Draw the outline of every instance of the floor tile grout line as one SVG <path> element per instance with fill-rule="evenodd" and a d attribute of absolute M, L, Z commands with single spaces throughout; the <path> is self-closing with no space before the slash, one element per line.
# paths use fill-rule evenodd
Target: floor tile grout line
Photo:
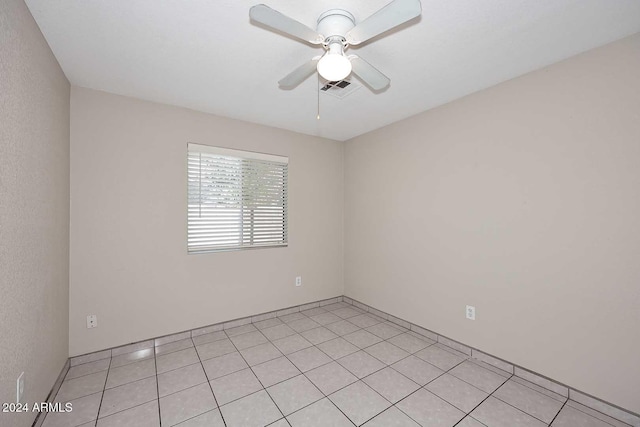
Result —
<path fill-rule="evenodd" d="M 469 414 L 467 414 L 453 426 L 451 427 L 455 427 L 457 426 L 463 421 L 468 418 L 470 418 L 482 426 L 487 427 L 488 427 L 487 425 L 473 417 Z"/>
<path fill-rule="evenodd" d="M 507 378 L 510 378 L 516 374 L 514 374 L 503 370 L 494 366 L 481 361 L 470 356 L 466 356 L 466 360 L 482 368 L 492 372 L 497 375 Z M 500 371 L 502 372 L 496 372 L 496 370 Z"/>
<path fill-rule="evenodd" d="M 581 403 L 567 397 L 565 404 L 569 404 L 569 401 L 574 402 L 586 407 L 592 411 L 596 412 L 608 418 L 610 418 L 628 427 L 633 427 L 629 424 L 597 410 L 589 407 Z M 614 426 L 614 425 L 607 421 L 605 421 L 579 408 L 569 405 L 569 407 L 578 411 L 593 418 L 595 418 L 609 425 Z"/>
<path fill-rule="evenodd" d="M 207 382 L 208 381 L 205 381 L 200 383 L 186 387 L 182 389 L 168 394 L 161 397 L 162 398 L 169 397 L 167 396 L 172 396 L 178 393 L 188 390 L 190 390 L 199 386 L 201 386 Z M 192 366 L 194 365 L 189 365 Z"/>
<path fill-rule="evenodd" d="M 395 407 L 404 414 L 410 419 L 416 423 L 416 424 L 421 425 L 420 423 L 399 407 L 397 405 L 401 402 L 407 399 L 411 396 L 423 389 L 425 387 L 420 387 L 420 388 L 401 399 L 393 405 Z"/>
<path fill-rule="evenodd" d="M 236 373 L 240 371 L 244 370 L 258 366 L 265 364 L 274 360 L 283 357 L 287 358 L 286 357 L 285 355 L 281 353 L 281 355 L 276 357 L 254 365 L 252 366 L 248 364 L 246 365 L 248 366 L 237 370 L 220 376 L 212 379 L 211 381 L 218 380 L 218 379 L 227 377 Z M 291 377 L 275 383 L 268 386 L 268 387 L 272 387 L 293 378 L 294 377 Z M 235 351 L 235 352 L 228 353 L 224 355 L 219 356 L 217 357 L 222 357 L 239 352 Z M 322 365 L 318 366 L 319 367 L 324 366 L 334 361 L 332 359 L 332 361 Z M 230 403 L 240 399 L 240 398 L 227 402 Z M 301 370 L 291 362 L 299 371 Z M 196 387 L 194 386 L 190 386 L 192 387 L 187 387 L 189 388 Z M 252 392 L 248 395 L 253 394 Z M 176 394 L 174 393 L 176 392 L 172 393 L 170 394 Z M 209 360 L 213 360 L 211 359 L 206 359 Z M 294 375 L 296 376 L 300 375 L 298 374 L 299 375 Z M 309 348 L 311 347 L 306 347 Z M 227 404 L 226 402 L 225 405 Z"/>
<path fill-rule="evenodd" d="M 109 362 L 109 366 L 107 370 L 107 374 L 105 377 L 105 381 L 103 387 L 102 393 L 99 406 L 98 408 L 98 412 L 96 414 L 95 426 L 97 426 L 98 421 L 100 417 L 100 413 L 102 406 L 102 404 L 104 399 L 104 395 L 106 391 L 106 385 L 109 377 L 109 373 L 111 369 L 111 361 L 112 359 L 110 357 Z"/>
<path fill-rule="evenodd" d="M 219 412 L 224 425 L 226 427 L 227 425 L 219 405 L 211 384 L 211 382 L 208 377 L 208 375 L 199 354 L 196 348 L 196 354 L 198 358 L 201 367 L 203 371 L 208 384 L 215 402 L 216 408 Z M 203 414 L 199 414 L 195 416 L 183 421 L 185 421 L 199 416 Z M 195 342 L 193 342 L 193 338 L 191 336 L 192 343 L 194 344 L 194 349 L 195 347 Z M 197 384 L 200 385 L 202 384 Z"/>
<path fill-rule="evenodd" d="M 510 403 L 505 401 L 494 395 L 494 393 L 511 379 L 510 377 L 508 380 L 504 382 L 495 390 L 488 397 L 492 397 L 509 406 L 545 424 L 549 425 L 551 424 L 547 424 L 544 420 L 542 420 L 534 415 L 529 413 L 522 409 L 517 407 L 514 405 Z M 567 399 L 567 401 L 563 404 L 561 408 L 556 415 L 559 414 L 560 410 L 565 406 L 569 399 Z M 513 374 L 512 377 L 514 376 Z"/>
<path fill-rule="evenodd" d="M 73 378 L 69 378 L 67 379 L 65 374 L 65 379 L 60 383 L 61 385 L 66 382 L 67 383 L 74 380 L 79 379 L 92 375 L 100 374 L 101 373 L 109 370 L 109 368 L 108 368 L 106 369 L 105 369 L 78 376 Z"/>
<path fill-rule="evenodd" d="M 156 388 L 158 407 L 159 426 L 162 427 L 162 420 L 160 404 L 160 400 L 159 385 L 158 376 L 157 359 L 156 346 L 154 345 L 153 349 L 154 359 L 153 357 L 154 363 L 156 387 Z M 155 340 L 154 343 L 155 345 Z"/>
<path fill-rule="evenodd" d="M 444 373 L 448 374 L 465 383 L 473 387 L 478 390 L 483 391 L 481 392 L 487 393 L 487 392 L 481 389 L 475 385 L 469 382 L 462 378 L 460 378 L 456 375 L 450 373 L 450 370 L 451 371 L 461 365 L 469 359 L 465 359 L 447 370 L 444 370 Z M 512 375 L 507 378 L 508 377 L 502 377 L 506 380 L 497 387 L 499 388 L 500 387 L 509 380 L 513 377 L 513 373 Z M 488 393 L 490 395 L 494 392 L 490 392 L 492 393 Z M 498 374 L 493 373 L 497 376 Z M 431 380 L 428 384 L 432 382 Z M 430 362 L 424 361 L 428 363 Z"/>
<path fill-rule="evenodd" d="M 569 406 L 569 408 L 573 409 L 593 418 L 595 418 L 600 421 L 610 426 L 615 427 L 614 425 L 607 421 L 605 421 L 578 408 L 577 408 L 567 404 L 571 401 L 579 404 L 581 403 L 568 398 L 567 398 L 559 412 L 556 415 L 552 421 L 550 425 L 552 424 L 565 406 Z M 619 423 L 629 427 L 633 427 L 631 425 L 625 422 L 603 413 L 587 406 L 583 405 L 591 410 L 616 421 Z"/>
<path fill-rule="evenodd" d="M 139 381 L 146 380 L 150 378 L 157 377 L 157 375 L 155 374 L 148 376 L 131 381 L 126 382 L 119 384 L 119 385 L 108 388 L 105 389 L 105 391 L 115 390 L 117 388 L 131 384 Z"/>
<path fill-rule="evenodd" d="M 372 390 L 377 394 L 384 400 L 390 403 L 391 406 L 388 407 L 379 413 L 376 414 L 371 418 L 367 420 L 361 424 L 364 424 L 377 416 L 381 413 L 387 410 L 390 407 L 395 405 L 379 393 L 365 382 L 364 383 L 364 378 L 366 378 L 388 367 L 391 367 L 391 365 L 387 365 L 385 362 L 379 361 L 385 365 L 384 367 L 371 373 L 363 378 L 359 378 L 356 374 L 352 372 L 347 368 L 338 362 L 338 360 L 343 358 L 335 359 L 334 360 L 331 356 L 327 355 L 332 361 L 325 364 L 312 369 L 307 372 L 333 362 L 337 363 L 348 372 L 352 374 L 357 380 L 338 389 L 333 391 L 330 395 L 327 395 L 321 390 L 320 391 L 339 411 L 343 413 L 346 418 L 355 425 L 355 423 L 343 412 L 341 408 L 331 400 L 330 396 L 358 382 L 363 382 L 365 386 L 369 387 Z M 360 349 L 357 351 L 349 354 L 343 357 L 347 357 L 358 352 L 359 351 L 363 351 L 365 349 Z M 305 372 L 301 372 L 311 383 L 315 385 L 312 380 L 307 377 Z M 408 354 L 405 358 L 401 359 L 393 363 L 396 363 L 407 358 L 413 354 Z M 316 347 L 320 351 L 325 354 L 322 350 L 315 345 L 312 346 Z M 344 335 L 338 337 L 343 339 Z M 360 328 L 359 330 L 364 330 L 364 328 Z M 320 389 L 317 386 L 315 387 Z M 408 379 L 412 381 L 414 380 Z"/>
<path fill-rule="evenodd" d="M 494 393 L 510 380 L 510 378 L 506 380 L 501 384 L 493 391 L 489 393 L 470 383 L 456 376 L 449 374 L 458 380 L 466 384 L 471 386 L 477 390 L 478 390 L 488 395 L 483 399 L 482 399 L 481 403 L 489 397 L 492 397 Z M 439 396 L 438 394 L 428 389 L 427 390 L 444 400 L 448 403 L 464 412 L 467 412 L 463 409 L 458 407 L 453 403 L 448 401 L 443 397 Z M 470 412 L 466 413 L 469 414 L 481 404 L 477 404 Z M 503 403 L 507 403 L 500 399 Z M 512 404 L 508 406 L 513 406 Z"/>
<path fill-rule="evenodd" d="M 479 403 L 470 411 L 466 415 L 470 416 L 475 419 L 475 417 L 471 416 L 472 413 L 487 400 L 491 397 L 492 397 L 495 390 L 494 391 L 494 392 L 488 394 L 488 396 L 486 397 Z M 506 383 L 509 379 L 506 379 L 501 385 L 496 388 L 496 390 Z M 450 404 L 452 404 L 442 398 L 441 399 Z M 482 421 L 477 420 L 483 424 Z"/>
<path fill-rule="evenodd" d="M 519 408 L 513 404 L 504 400 L 499 397 L 494 395 L 499 389 L 507 383 L 510 379 L 509 379 L 499 387 L 493 392 L 490 395 L 501 402 L 521 411 L 530 416 L 548 425 L 545 421 L 534 415 L 527 412 L 523 409 Z M 564 402 L 561 407 L 561 410 L 563 406 L 564 408 Z"/>
<path fill-rule="evenodd" d="M 229 338 L 223 337 L 225 338 L 217 339 L 213 340 L 204 342 L 195 343 L 195 340 L 194 342 L 194 346 L 195 348 L 200 347 L 205 345 L 214 343 L 215 342 L 222 341 Z"/>
<path fill-rule="evenodd" d="M 464 411 L 454 405 L 438 395 L 427 389 L 426 386 L 446 374 L 451 370 L 463 363 L 467 359 L 465 359 L 449 369 L 450 370 L 444 370 L 437 368 L 443 371 L 442 373 L 428 382 L 428 383 L 401 399 L 393 405 L 399 410 L 407 416 L 414 421 L 419 424 L 418 421 L 413 418 L 399 407 L 397 405 L 402 401 L 408 398 L 422 389 L 432 394 L 437 397 L 441 400 L 466 414 L 463 418 L 456 423 L 456 425 L 460 422 L 466 417 L 481 404 L 492 395 L 489 394 L 477 405 L 469 412 Z M 481 390 L 467 382 L 460 379 L 462 381 L 470 385 L 479 390 Z"/>
<path fill-rule="evenodd" d="M 63 379 L 60 383 L 60 386 L 57 391 L 55 395 L 52 399 L 52 402 L 56 402 L 55 401 L 65 381 L 67 381 L 68 372 L 71 370 L 71 365 L 65 374 Z M 43 419 L 42 425 L 44 426 L 44 423 L 49 415 L 49 413 L 46 413 Z M 100 407 L 98 409 L 98 414 L 96 414 L 96 419 L 94 425 L 97 424 L 97 421 L 99 413 Z M 79 398 L 89 396 L 92 394 L 97 394 L 98 392 L 94 393 L 92 393 L 87 395 L 78 397 Z M 107 369 L 107 375 L 105 378 L 105 383 L 106 385 L 106 380 L 108 376 L 108 367 Z M 37 416 L 35 421 L 34 419 L 34 425 L 37 420 Z M 102 393 L 104 393 L 104 386 L 103 389 Z M 95 372 L 98 373 L 103 371 L 98 371 L 100 372 Z M 102 395 L 101 397 L 101 402 L 102 400 Z M 73 400 L 75 399 L 70 399 Z"/>
<path fill-rule="evenodd" d="M 333 395 L 339 391 L 359 382 L 361 382 L 384 400 L 390 404 L 391 405 L 387 407 L 362 423 L 361 425 L 365 424 L 369 421 L 382 413 L 391 407 L 395 405 L 395 404 L 387 399 L 383 396 L 375 389 L 365 382 L 364 379 L 365 378 L 383 370 L 391 366 L 389 365 L 388 365 L 383 368 L 367 376 L 362 378 L 357 381 L 346 386 L 330 394 Z M 329 398 L 328 395 L 327 398 Z"/>
<path fill-rule="evenodd" d="M 175 425 L 169 427 L 180 427 L 180 425 L 190 421 L 205 414 L 218 410 L 217 408 L 192 416 L 194 417 L 190 417 L 184 420 L 179 422 L 178 424 L 173 424 Z M 223 422 L 224 424 L 224 419 Z M 226 427 L 226 423 L 225 426 Z"/>
<path fill-rule="evenodd" d="M 429 384 L 447 373 L 447 371 L 440 370 L 443 372 L 429 381 L 424 385 L 421 385 L 401 372 L 399 371 L 391 365 L 389 367 L 401 375 L 419 385 L 421 387 L 419 388 L 424 388 Z M 403 360 L 407 359 L 405 358 L 406 359 L 401 359 Z M 427 363 L 429 362 L 424 362 Z"/>
<path fill-rule="evenodd" d="M 511 404 L 510 403 L 498 398 L 498 397 L 494 396 L 495 391 L 494 391 L 487 397 L 492 397 L 497 400 L 515 409 L 520 412 L 524 413 L 530 417 L 535 419 L 541 422 L 546 425 L 550 425 L 544 421 L 531 414 L 530 414 L 522 409 L 515 406 Z"/>
<path fill-rule="evenodd" d="M 316 346 L 312 344 L 311 346 L 288 354 L 289 355 L 282 355 L 285 357 L 303 374 L 305 374 L 305 373 L 313 370 L 327 365 L 333 362 L 334 360 L 320 349 Z M 313 368 L 304 371 L 295 364 L 288 356 L 297 353 L 310 349 L 311 348 L 315 348 L 330 359 L 330 361 L 325 363 L 323 363 Z"/>
<path fill-rule="evenodd" d="M 154 376 L 157 377 L 157 373 L 156 374 L 152 374 L 135 380 L 128 380 L 124 382 L 117 385 L 105 388 L 105 391 L 112 390 L 121 386 L 125 385 L 142 380 L 154 377 Z M 154 362 L 154 369 L 156 366 L 156 362 L 155 358 L 149 358 L 137 362 L 135 363 L 140 363 L 152 361 Z M 122 367 L 115 367 L 117 368 L 111 368 L 109 371 L 109 375 L 113 369 L 118 369 Z M 126 365 L 128 366 L 132 365 L 131 363 L 130 365 Z M 155 369 L 153 370 L 157 372 L 157 371 Z"/>
<path fill-rule="evenodd" d="M 454 426 L 458 424 L 468 416 L 469 416 L 475 420 L 475 418 L 471 416 L 471 413 L 477 409 L 481 405 L 492 396 L 493 392 L 490 393 L 468 412 L 461 410 L 465 414 Z M 446 403 L 460 410 L 460 408 L 458 408 L 450 402 L 438 395 L 425 388 L 425 390 L 431 393 Z M 510 379 L 506 379 L 501 385 L 496 388 L 496 390 L 509 380 Z M 461 380 L 465 382 L 467 381 Z M 467 383 L 471 385 L 473 384 Z M 481 424 L 485 424 L 481 422 Z"/>
<path fill-rule="evenodd" d="M 328 397 L 323 394 L 324 395 L 320 398 L 299 408 L 287 415 L 283 415 L 284 420 L 285 419 L 289 416 L 306 408 Z M 291 377 L 293 378 L 288 378 L 290 379 L 295 378 L 295 377 Z M 264 390 L 268 393 L 267 389 Z M 268 387 L 272 387 L 274 386 L 270 386 Z M 284 382 L 283 380 L 281 383 Z M 295 376 L 297 377 L 298 376 L 300 375 Z"/>
<path fill-rule="evenodd" d="M 450 373 L 451 370 L 455 369 L 455 367 L 451 369 L 445 372 L 445 373 L 450 375 L 457 379 L 458 380 L 467 384 L 478 390 L 488 394 L 490 395 L 494 392 L 487 392 L 483 390 L 476 385 L 475 385 L 468 381 L 455 375 Z M 507 377 L 499 387 L 501 387 L 505 382 L 509 380 Z M 460 364 L 456 365 L 456 367 L 460 365 L 462 362 Z"/>
<path fill-rule="evenodd" d="M 88 373 L 86 374 L 80 375 L 76 377 L 71 378 L 67 378 L 68 374 L 69 373 L 65 374 L 64 380 L 60 383 L 66 383 L 77 380 L 78 379 L 86 377 L 86 376 L 95 375 L 102 373 L 109 370 L 111 368 L 107 367 L 106 369 L 101 369 L 97 371 Z"/>
<path fill-rule="evenodd" d="M 97 391 L 80 397 L 75 398 L 66 403 L 72 402 L 86 397 L 97 395 L 103 393 L 101 391 Z M 39 413 L 47 415 L 56 413 L 57 414 L 61 414 L 61 412 L 41 412 Z M 92 420 L 84 422 L 81 425 L 98 422 L 96 418 L 95 420 Z M 33 423 L 32 425 L 34 425 L 37 420 L 37 418 L 36 418 Z M 51 402 L 49 403 L 54 403 L 55 405 L 55 402 Z M 43 419 L 43 423 L 44 425 L 44 421 Z M 60 403 L 62 402 L 57 402 Z M 75 427 L 77 426 L 72 426 Z"/>
<path fill-rule="evenodd" d="M 312 384 L 318 389 L 323 396 L 322 398 L 300 408 L 289 415 L 291 415 L 304 409 L 307 407 L 312 405 L 324 399 L 326 399 L 339 411 L 345 416 L 345 418 L 355 426 L 356 424 L 343 412 L 341 408 L 340 408 L 330 399 L 329 395 L 325 394 L 306 374 L 304 371 L 300 373 Z M 332 394 L 357 382 L 356 380 L 355 382 L 351 383 L 346 386 L 339 389 L 330 394 Z M 330 363 L 325 364 L 318 367 L 324 366 Z M 322 352 L 322 350 L 318 348 L 318 350 Z M 336 360 L 332 360 L 332 362 Z"/>
<path fill-rule="evenodd" d="M 307 407 L 310 406 L 327 397 L 322 390 L 319 389 L 305 374 L 298 366 L 289 359 L 288 355 L 283 352 L 278 348 L 282 355 L 281 357 L 285 357 L 288 361 L 300 371 L 300 375 L 302 375 L 320 392 L 323 397 L 304 406 L 291 413 L 286 416 L 284 416 L 284 414 L 281 409 L 281 411 L 286 421 L 286 422 L 290 424 L 286 418 L 286 417 Z M 296 377 L 297 375 L 296 376 L 289 378 L 286 379 L 274 384 L 273 384 L 268 387 L 272 387 L 274 386 L 282 383 Z M 307 340 L 311 345 L 312 346 L 301 349 L 295 352 L 290 353 L 288 354 L 293 354 L 307 349 L 310 348 L 315 347 L 312 343 Z M 265 391 L 270 395 L 267 389 L 265 387 Z M 302 336 L 300 332 L 295 332 L 299 335 Z M 321 351 L 324 354 L 326 354 L 319 349 L 317 350 Z M 274 400 L 274 405 L 275 403 L 277 407 L 277 405 Z M 331 363 L 330 361 L 326 364 Z M 329 357 L 328 354 L 327 357 Z M 279 406 L 278 409 L 280 409 Z M 274 360 L 276 359 L 271 359 Z M 325 365 L 320 365 L 323 366 Z"/>
<path fill-rule="evenodd" d="M 358 352 L 359 351 L 363 351 L 375 359 L 379 361 L 385 365 L 385 367 L 389 367 L 393 368 L 392 364 L 393 365 L 407 359 L 412 356 L 414 356 L 428 364 L 438 369 L 443 371 L 443 374 L 447 372 L 428 362 L 415 355 L 415 353 L 422 351 L 424 348 L 413 353 L 407 352 L 409 354 L 393 363 L 388 365 L 385 362 L 378 359 L 374 356 L 365 351 L 365 349 L 371 346 L 357 350 L 357 351 L 349 354 L 334 360 L 339 364 L 348 371 L 355 376 L 358 377 L 356 374 L 338 362 L 338 360 L 342 359 Z M 362 378 L 363 379 L 380 371 L 385 368 L 381 368 L 369 374 Z M 402 375 L 406 378 L 414 382 L 413 380 L 395 369 L 393 370 L 397 372 Z M 425 349 L 430 346 L 429 344 Z M 342 336 L 341 338 L 345 339 Z M 383 340 L 386 341 L 388 340 Z"/>
<path fill-rule="evenodd" d="M 345 366 L 341 364 L 338 360 L 340 360 L 350 356 L 358 352 L 364 350 L 360 350 L 353 353 L 347 355 L 339 359 L 334 360 L 341 366 L 353 375 L 360 381 L 385 369 L 388 367 L 391 367 L 391 365 L 387 365 L 386 363 L 379 360 L 365 352 L 367 354 L 375 359 L 384 365 L 382 368 L 375 370 L 361 378 L 354 372 L 350 370 Z M 410 354 L 404 358 L 399 360 L 395 363 L 402 361 L 411 356 Z M 409 378 L 405 376 L 408 379 L 415 382 Z M 404 376 L 402 373 L 398 372 L 399 373 Z"/>
<path fill-rule="evenodd" d="M 330 399 L 329 395 L 326 394 L 315 385 L 311 379 L 309 379 L 303 372 L 303 374 L 320 392 L 323 396 L 323 398 L 311 404 L 316 403 L 321 400 L 325 399 L 339 411 L 342 413 L 345 418 L 355 426 L 356 426 L 355 422 L 352 421 L 344 412 L 343 410 Z M 345 388 L 352 384 L 356 383 L 357 381 L 352 383 L 342 388 Z M 305 408 L 300 408 L 300 409 L 294 412 L 295 413 Z M 332 394 L 342 389 L 341 387 L 341 389 L 334 391 Z M 305 406 L 306 409 L 306 407 L 311 405 L 312 404 Z"/>
<path fill-rule="evenodd" d="M 326 399 L 343 414 L 348 421 L 355 425 L 355 424 L 324 392 L 301 370 L 289 359 L 288 355 L 282 352 L 283 356 L 294 366 L 298 369 L 303 376 L 320 392 L 323 397 L 322 398 L 302 407 L 288 415 L 287 416 L 302 410 L 307 407 L 312 405 L 323 399 Z M 314 347 L 322 353 L 331 359 L 332 363 L 335 360 L 315 345 L 311 343 L 307 340 L 311 345 L 311 347 L 306 347 L 309 348 Z M 299 350 L 300 351 L 304 350 L 307 348 Z M 318 366 L 318 367 L 325 366 L 325 365 Z M 331 362 L 327 362 L 327 364 L 331 363 Z M 289 354 L 296 353 L 293 352 Z M 283 382 L 287 380 L 283 380 Z M 354 383 L 348 384 L 350 385 Z"/>
<path fill-rule="evenodd" d="M 165 371 L 156 374 L 159 376 L 169 373 L 174 372 L 181 369 L 191 366 L 196 365 L 202 362 L 198 361 L 197 362 L 189 363 L 185 365 L 175 368 Z M 197 356 L 197 352 L 196 350 L 196 354 Z M 210 359 L 205 359 L 208 360 Z"/>
<path fill-rule="evenodd" d="M 146 401 L 124 409 L 119 410 L 103 417 L 99 417 L 96 421 L 96 422 L 102 419 L 105 419 L 110 417 L 132 409 L 134 409 L 147 404 L 154 401 L 156 401 L 159 399 L 152 399 L 147 401 Z"/>
<path fill-rule="evenodd" d="M 543 388 L 545 387 L 537 386 L 550 393 L 551 393 L 555 394 L 561 397 L 561 399 L 555 398 L 557 397 L 550 396 L 534 388 L 515 380 L 513 380 L 514 377 L 528 382 L 528 381 L 514 374 L 513 373 L 511 379 L 518 384 L 545 396 L 562 403 L 568 400 L 569 400 L 569 398 L 561 395 L 550 390 Z M 535 383 L 531 383 L 534 384 L 535 386 Z"/>
<path fill-rule="evenodd" d="M 408 355 L 397 361 L 392 363 L 395 363 L 408 357 L 412 354 L 391 343 L 386 340 L 384 340 L 380 342 L 364 348 L 361 350 L 364 351 L 371 356 L 378 360 L 382 363 L 387 364 L 386 362 L 380 359 L 374 355 L 366 351 L 367 348 L 370 348 L 379 344 L 383 342 L 387 342 L 388 344 L 393 346 L 403 351 L 408 354 Z"/>
<path fill-rule="evenodd" d="M 190 348 L 192 348 L 196 346 L 194 345 L 187 347 L 169 351 L 160 353 L 157 353 L 157 347 L 154 347 L 154 353 L 156 358 L 161 357 L 167 356 L 181 351 L 187 350 Z"/>
<path fill-rule="evenodd" d="M 451 427 L 456 427 L 460 425 L 465 419 L 470 418 L 480 424 L 481 426 L 486 427 L 487 427 L 486 424 L 483 423 L 472 417 L 471 416 L 471 415 L 464 413 L 466 414 Z"/>
<path fill-rule="evenodd" d="M 153 374 L 155 375 L 150 375 L 150 376 L 138 379 L 129 382 L 123 383 L 117 386 L 109 388 L 104 390 L 105 392 L 108 391 L 115 390 L 121 387 L 127 386 L 134 383 L 144 381 L 154 377 L 157 377 L 157 375 Z"/>
<path fill-rule="evenodd" d="M 236 351 L 230 351 L 226 353 L 219 354 L 212 357 L 204 358 L 200 355 L 200 351 L 196 345 L 195 350 L 196 348 L 196 352 L 200 360 L 203 362 L 213 359 L 232 353 Z"/>
<path fill-rule="evenodd" d="M 262 386 L 262 390 L 259 390 L 255 392 L 245 396 L 243 398 L 260 391 L 264 390 L 265 392 L 277 409 L 281 414 L 284 419 L 285 417 L 283 412 L 277 404 L 273 398 L 268 392 L 266 388 L 251 366 L 249 364 L 244 357 L 240 352 L 235 344 L 232 341 L 232 345 L 236 348 L 236 350 L 245 363 L 249 368 L 254 376 L 260 384 Z M 267 337 L 260 331 L 257 331 L 261 333 L 269 341 Z M 226 405 L 232 402 L 226 402 L 225 405 Z M 235 400 L 239 400 L 239 398 Z M 215 392 L 214 395 L 215 397 Z M 222 414 L 222 409 L 221 412 Z"/>
<path fill-rule="evenodd" d="M 368 419 L 367 419 L 362 423 L 359 425 L 362 426 L 364 425 L 375 418 L 385 412 L 392 407 L 396 406 L 394 404 L 389 402 L 390 404 L 391 405 L 387 407 L 381 411 L 382 412 L 377 413 Z M 375 393 L 375 390 L 374 391 Z M 388 403 L 388 400 L 387 401 Z"/>
<path fill-rule="evenodd" d="M 150 355 L 152 356 L 147 357 L 137 360 L 133 361 L 133 362 L 122 365 L 116 366 L 110 366 L 109 371 L 115 370 L 119 370 L 126 367 L 133 365 L 131 364 L 139 363 L 151 360 L 154 360 L 154 365 L 155 363 L 155 359 L 156 359 L 154 355 Z M 150 350 L 152 349 L 148 349 L 146 350 Z"/>
<path fill-rule="evenodd" d="M 567 398 L 563 404 L 562 405 L 560 409 L 555 415 L 551 421 L 548 425 L 551 426 L 555 420 L 559 415 L 562 411 L 566 405 L 569 399 Z"/>
<path fill-rule="evenodd" d="M 113 358 L 113 356 L 109 356 L 107 357 L 103 357 L 95 360 L 91 360 L 73 365 L 70 364 L 69 369 L 67 370 L 72 370 L 70 369 L 78 366 L 82 366 L 87 364 L 96 362 Z M 81 357 L 84 355 L 79 355 L 81 356 L 72 356 L 68 357 L 69 361 L 77 357 Z M 102 350 L 97 352 L 112 350 L 110 349 L 106 349 L 108 350 Z M 92 353 L 87 353 L 90 354 L 94 354 Z M 129 353 L 125 353 L 123 354 L 127 354 Z"/>
<path fill-rule="evenodd" d="M 378 360 L 385 365 L 383 368 L 376 370 L 365 376 L 361 378 L 360 378 L 353 372 L 343 365 L 338 361 L 344 358 L 348 357 L 360 351 L 364 351 L 364 348 L 362 349 L 359 348 L 358 350 L 352 353 L 350 353 L 344 356 L 337 359 L 332 359 L 334 358 L 328 355 L 332 360 L 334 362 L 338 363 L 339 365 L 357 378 L 357 381 L 362 381 L 363 379 L 375 374 L 376 373 L 388 367 L 392 368 L 393 369 L 392 365 L 406 359 L 415 354 L 416 353 L 410 353 L 406 356 L 404 358 L 400 359 L 392 364 L 388 365 L 387 366 L 386 362 L 381 361 L 373 356 L 366 352 L 365 353 L 369 355 L 375 359 Z M 398 371 L 394 370 L 395 371 L 409 380 L 415 383 L 415 381 Z M 331 393 L 332 394 L 347 387 L 354 383 L 352 383 L 348 385 L 340 388 Z M 313 345 L 316 347 L 322 352 L 322 349 L 319 348 L 318 345 Z M 343 338 L 345 336 L 340 336 L 337 338 Z M 323 365 L 317 367 L 325 366 L 326 364 L 324 365 Z M 328 362 L 327 365 L 328 364 L 332 362 Z M 365 328 L 361 328 L 359 329 L 363 329 Z M 418 350 L 418 352 L 420 351 L 422 350 Z M 425 363 L 429 363 L 427 362 L 425 361 Z M 445 373 L 444 371 L 443 374 Z"/>
<path fill-rule="evenodd" d="M 451 353 L 456 354 L 458 355 L 463 354 L 468 357 L 472 357 L 469 355 L 448 345 L 443 342 L 435 340 L 437 345 L 439 343 L 439 347 Z M 469 348 L 470 350 L 471 352 L 471 348 Z"/>
<path fill-rule="evenodd" d="M 185 339 L 174 341 L 157 346 L 153 346 L 146 348 L 140 349 L 130 352 L 120 354 L 120 355 L 111 357 L 111 359 L 124 355 L 130 354 L 145 350 L 149 350 L 154 349 L 154 355 L 156 358 L 161 357 L 181 351 L 187 350 L 187 349 L 212 342 L 219 341 L 215 340 L 209 342 L 201 343 L 196 345 L 194 341 L 190 338 L 185 338 Z M 192 342 L 192 345 L 182 348 L 166 351 L 168 352 L 157 353 L 157 348 L 168 345 L 178 342 L 189 340 Z M 151 358 L 152 357 L 144 358 L 138 360 L 134 360 L 119 366 L 113 368 L 117 368 L 130 365 L 131 364 Z M 85 363 L 85 364 L 97 362 L 97 361 L 93 361 Z M 98 361 L 106 359 L 99 359 Z M 81 366 L 80 364 L 75 366 Z M 90 375 L 89 373 L 84 375 Z M 214 333 L 219 331 L 215 331 Z"/>
<path fill-rule="evenodd" d="M 286 417 L 284 417 L 282 418 L 277 420 L 265 426 L 265 427 L 269 427 L 274 425 L 279 422 L 284 420 L 287 426 L 291 427 L 291 425 L 288 421 Z"/>
<path fill-rule="evenodd" d="M 147 357 L 132 361 L 129 362 L 121 365 L 115 366 L 111 366 L 110 370 L 111 369 L 116 369 L 131 365 L 132 364 L 144 361 L 153 358 L 153 356 L 148 356 L 150 357 Z"/>

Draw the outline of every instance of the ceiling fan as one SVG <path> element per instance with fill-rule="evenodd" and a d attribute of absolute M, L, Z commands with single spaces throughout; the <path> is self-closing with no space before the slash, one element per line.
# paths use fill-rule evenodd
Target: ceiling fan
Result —
<path fill-rule="evenodd" d="M 330 9 L 319 16 L 315 30 L 263 4 L 253 6 L 250 10 L 250 18 L 254 21 L 314 45 L 321 45 L 326 51 L 323 55 L 314 57 L 297 68 L 278 82 L 281 88 L 294 88 L 316 71 L 328 81 L 339 81 L 345 79 L 352 72 L 374 90 L 382 90 L 390 84 L 390 79 L 363 59 L 357 55 L 346 55 L 345 51 L 351 45 L 359 45 L 420 15 L 422 10 L 420 0 L 394 0 L 357 25 L 352 14 L 342 9 Z"/>

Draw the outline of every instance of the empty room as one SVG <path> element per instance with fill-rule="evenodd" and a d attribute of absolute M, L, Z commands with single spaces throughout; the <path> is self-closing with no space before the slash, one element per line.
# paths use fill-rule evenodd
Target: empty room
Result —
<path fill-rule="evenodd" d="M 92 0 L 0 0 L 0 427 L 640 427 L 640 0 L 269 0 Z"/>

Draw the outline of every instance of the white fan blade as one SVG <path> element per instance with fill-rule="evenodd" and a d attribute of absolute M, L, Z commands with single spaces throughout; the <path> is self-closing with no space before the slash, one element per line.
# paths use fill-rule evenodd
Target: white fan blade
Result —
<path fill-rule="evenodd" d="M 390 85 L 390 79 L 370 64 L 361 58 L 355 55 L 350 55 L 349 58 L 351 60 L 352 68 L 352 72 L 356 75 L 366 84 L 374 90 L 381 90 Z"/>
<path fill-rule="evenodd" d="M 317 63 L 320 57 L 316 57 L 311 60 L 303 64 L 297 68 L 278 82 L 279 86 L 286 89 L 293 88 L 300 84 L 316 71 Z"/>
<path fill-rule="evenodd" d="M 357 25 L 346 34 L 347 42 L 352 45 L 357 45 L 408 21 L 420 15 L 422 10 L 420 0 L 394 0 L 378 11 Z"/>
<path fill-rule="evenodd" d="M 250 18 L 255 21 L 274 29 L 290 35 L 312 44 L 321 44 L 324 38 L 315 31 L 303 24 L 263 4 L 259 4 L 250 8 Z"/>

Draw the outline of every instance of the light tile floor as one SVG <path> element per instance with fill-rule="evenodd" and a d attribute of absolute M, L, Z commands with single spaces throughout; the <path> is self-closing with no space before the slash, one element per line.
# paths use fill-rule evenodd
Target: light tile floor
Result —
<path fill-rule="evenodd" d="M 587 427 L 622 427 L 626 425 L 494 367 L 471 359 L 459 352 L 343 303 L 326 306 L 170 343 L 72 367 L 58 393 L 55 401 L 73 403 L 73 413 L 48 414 L 43 427 L 121 427 L 125 426 L 142 427 L 174 426 L 189 427 L 339 427 L 343 426 L 388 427 L 516 427 L 520 426 Z"/>

